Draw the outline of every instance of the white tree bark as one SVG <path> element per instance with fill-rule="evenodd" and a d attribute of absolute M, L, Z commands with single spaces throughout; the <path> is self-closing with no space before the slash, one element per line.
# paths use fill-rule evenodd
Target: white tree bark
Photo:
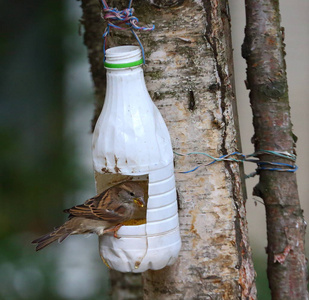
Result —
<path fill-rule="evenodd" d="M 145 48 L 146 58 L 145 75 L 148 89 L 155 103 L 160 110 L 170 131 L 173 147 L 176 152 L 186 153 L 195 151 L 204 152 L 216 157 L 239 150 L 240 143 L 237 130 L 237 118 L 233 79 L 232 54 L 228 4 L 226 0 L 188 0 L 184 1 L 170 0 L 156 0 L 150 5 L 143 0 L 134 0 L 135 15 L 144 23 L 149 24 L 155 23 L 156 28 L 153 32 L 139 34 Z M 256 299 L 256 290 L 254 280 L 254 272 L 248 239 L 245 206 L 241 177 L 241 169 L 237 162 L 218 162 L 208 167 L 201 167 L 194 172 L 186 174 L 176 174 L 179 199 L 181 235 L 183 244 L 179 259 L 175 265 L 159 271 L 148 271 L 143 274 L 144 299 Z M 93 0 L 83 0 L 85 32 L 85 42 L 88 47 L 93 76 L 99 101 L 104 98 L 101 44 L 99 40 L 104 28 L 100 22 L 98 8 Z M 189 170 L 209 160 L 204 156 L 175 157 L 175 171 Z M 108 1 L 110 6 L 122 9 L 128 4 L 123 1 Z M 121 38 L 118 33 L 112 39 L 118 44 L 125 44 L 124 37 L 129 36 L 122 33 Z"/>

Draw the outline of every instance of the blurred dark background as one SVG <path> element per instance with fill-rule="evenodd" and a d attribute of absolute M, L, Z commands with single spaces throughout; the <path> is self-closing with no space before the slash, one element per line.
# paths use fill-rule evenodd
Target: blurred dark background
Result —
<path fill-rule="evenodd" d="M 59 246 L 55 245 L 36 253 L 35 248 L 30 242 L 35 238 L 50 231 L 64 220 L 63 209 L 75 203 L 81 203 L 95 193 L 91 162 L 91 144 L 90 125 L 93 99 L 87 63 L 87 55 L 79 30 L 79 19 L 81 15 L 80 2 L 73 0 L 62 1 L 44 0 L 16 1 L 1 1 L 0 7 L 1 15 L 0 26 L 1 30 L 0 51 L 0 135 L 1 139 L 0 168 L 1 172 L 0 191 L 1 206 L 0 213 L 0 299 L 104 299 L 107 294 L 108 282 L 106 278 L 106 267 L 102 264 L 98 254 L 97 237 L 89 237 L 85 244 L 84 238 L 76 237 Z"/>
<path fill-rule="evenodd" d="M 36 254 L 31 240 L 50 231 L 67 217 L 61 212 L 65 208 L 84 201 L 95 193 L 91 159 L 91 136 L 90 132 L 93 106 L 94 102 L 86 49 L 83 45 L 82 32 L 79 22 L 81 15 L 80 2 L 75 0 L 56 1 L 52 0 L 7 1 L 1 0 L 0 5 L 1 16 L 0 23 L 0 135 L 1 139 L 0 166 L 1 177 L 0 186 L 0 300 L 31 299 L 108 299 L 108 284 L 106 267 L 102 263 L 98 254 L 97 238 L 93 236 L 86 238 L 77 236 L 69 239 L 61 245 L 53 245 Z M 244 152 L 251 153 L 252 146 L 250 142 L 251 115 L 247 94 L 239 89 L 244 88 L 245 64 L 239 53 L 243 37 L 244 1 L 231 0 L 236 69 L 241 76 L 237 77 L 239 107 L 244 147 Z M 254 199 L 248 200 L 250 229 L 256 267 L 259 298 L 265 300 L 270 299 L 266 278 L 266 258 L 263 250 L 266 245 L 264 212 L 262 205 L 254 206 Z M 308 114 L 303 103 L 299 111 L 294 107 L 296 134 L 300 137 L 300 141 L 307 140 L 308 119 L 300 114 Z M 308 50 L 308 38 L 304 43 L 304 38 L 308 33 L 308 22 L 302 21 L 297 28 L 301 42 L 287 42 L 293 55 L 294 49 Z M 306 85 L 299 86 L 304 75 L 294 76 L 292 64 L 287 61 L 291 95 L 298 88 L 297 98 L 304 96 Z M 298 17 L 296 13 L 293 25 L 304 18 L 309 6 L 302 0 L 295 0 L 293 8 L 303 13 Z M 308 143 L 300 147 L 300 155 L 306 159 L 301 165 L 308 165 Z M 303 69 L 308 76 L 308 60 L 295 67 L 299 70 Z M 308 194 L 308 185 L 300 183 L 301 195 Z M 288 27 L 286 30 L 287 38 L 297 36 Z M 308 168 L 304 168 L 300 178 L 308 178 Z M 297 59 L 301 57 L 302 53 L 294 53 Z M 284 0 L 281 5 L 288 5 L 290 1 Z M 300 133 L 298 128 L 303 128 L 304 133 Z M 292 82 L 297 82 L 295 89 Z M 292 8 L 284 8 L 291 12 Z M 247 193 L 251 194 L 251 186 Z"/>

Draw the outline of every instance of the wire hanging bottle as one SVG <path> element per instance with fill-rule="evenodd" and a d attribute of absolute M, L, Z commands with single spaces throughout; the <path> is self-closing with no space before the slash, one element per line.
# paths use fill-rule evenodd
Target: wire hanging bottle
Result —
<path fill-rule="evenodd" d="M 112 235 L 104 235 L 99 238 L 99 245 L 100 255 L 110 267 L 122 272 L 143 272 L 150 268 L 156 270 L 172 264 L 176 261 L 181 245 L 179 230 L 178 214 L 173 163 L 173 153 L 169 133 L 162 117 L 157 108 L 152 101 L 146 88 L 142 66 L 143 61 L 139 47 L 135 46 L 121 46 L 107 49 L 105 67 L 107 71 L 107 85 L 105 102 L 93 134 L 93 161 L 97 191 L 99 193 L 111 186 L 125 180 L 138 180 L 144 187 L 147 200 L 146 210 L 137 225 L 123 225 L 118 232 L 119 240 Z"/>

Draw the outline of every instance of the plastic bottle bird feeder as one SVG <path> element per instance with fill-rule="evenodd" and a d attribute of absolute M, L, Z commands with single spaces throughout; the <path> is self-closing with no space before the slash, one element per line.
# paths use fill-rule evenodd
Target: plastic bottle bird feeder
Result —
<path fill-rule="evenodd" d="M 93 134 L 93 161 L 97 191 L 99 193 L 111 186 L 126 180 L 137 180 L 144 186 L 146 203 L 144 214 L 130 224 L 122 226 L 118 232 L 119 240 L 112 235 L 106 234 L 99 238 L 99 247 L 100 255 L 110 267 L 122 272 L 143 272 L 149 269 L 157 270 L 172 264 L 176 261 L 181 245 L 173 163 L 173 155 L 169 133 L 162 117 L 157 108 L 153 103 L 146 88 L 142 66 L 141 50 L 135 46 L 121 46 L 112 48 L 106 51 L 107 86 L 105 102 Z"/>

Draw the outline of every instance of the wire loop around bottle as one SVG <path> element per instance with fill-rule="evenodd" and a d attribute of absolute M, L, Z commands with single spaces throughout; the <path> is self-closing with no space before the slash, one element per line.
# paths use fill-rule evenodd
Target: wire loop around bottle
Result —
<path fill-rule="evenodd" d="M 137 17 L 133 16 L 134 8 L 131 8 L 132 2 L 134 0 L 130 0 L 128 8 L 120 11 L 116 8 L 110 8 L 107 4 L 106 0 L 101 0 L 103 7 L 102 12 L 102 16 L 107 22 L 107 26 L 103 34 L 103 46 L 104 60 L 105 62 L 106 48 L 106 43 L 107 37 L 110 33 L 110 27 L 120 30 L 125 30 L 130 29 L 132 33 L 138 42 L 142 52 L 143 59 L 143 63 L 145 63 L 145 58 L 144 49 L 140 40 L 134 30 L 152 31 L 155 27 L 153 24 L 152 27 L 142 27 L 137 25 L 139 21 Z M 130 27 L 123 27 L 124 25 Z"/>

